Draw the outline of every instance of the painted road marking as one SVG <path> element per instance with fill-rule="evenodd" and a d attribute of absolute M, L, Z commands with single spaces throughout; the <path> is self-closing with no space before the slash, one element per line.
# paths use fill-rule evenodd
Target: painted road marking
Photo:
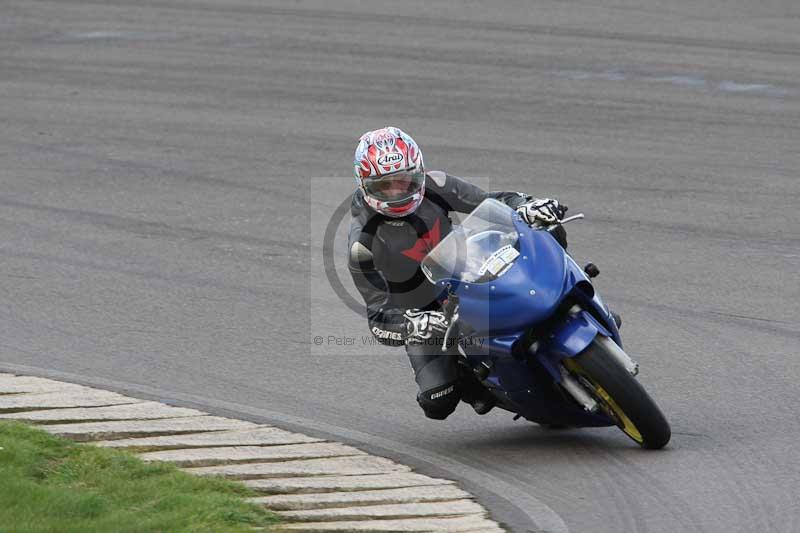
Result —
<path fill-rule="evenodd" d="M 23 420 L 36 423 L 78 421 L 131 420 L 158 419 L 199 416 L 203 416 L 207 413 L 193 409 L 172 407 L 158 402 L 143 402 L 138 403 L 99 407 L 52 409 L 0 414 L 0 418 Z"/>
<path fill-rule="evenodd" d="M 174 450 L 150 452 L 141 454 L 141 458 L 146 461 L 167 461 L 182 467 L 197 467 L 221 465 L 227 464 L 293 460 L 366 455 L 364 451 L 338 443 L 311 443 L 300 444 L 269 446 L 238 446 Z"/>
<path fill-rule="evenodd" d="M 204 431 L 215 431 L 256 427 L 256 424 L 239 420 L 210 416 L 193 417 L 153 420 L 115 421 L 45 425 L 39 426 L 45 430 L 78 441 L 109 440 L 135 437 L 165 435 L 180 433 L 192 433 Z"/>
<path fill-rule="evenodd" d="M 466 499 L 471 498 L 468 493 L 453 485 L 442 485 L 438 486 L 419 486 L 379 490 L 362 490 L 346 492 L 337 492 L 302 494 L 283 494 L 251 498 L 250 501 L 261 504 L 273 510 L 296 510 L 315 509 L 333 507 L 344 507 L 356 505 L 382 505 L 406 503 L 417 503 Z"/>
<path fill-rule="evenodd" d="M 151 451 L 175 449 L 222 446 L 257 446 L 278 445 L 320 442 L 324 440 L 272 427 L 260 427 L 252 429 L 173 435 L 104 441 L 92 443 L 102 447 L 127 448 L 134 448 L 138 451 Z"/>

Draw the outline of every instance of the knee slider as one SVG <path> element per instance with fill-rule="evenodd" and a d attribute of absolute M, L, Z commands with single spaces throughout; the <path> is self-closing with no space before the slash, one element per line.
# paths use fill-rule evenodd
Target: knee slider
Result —
<path fill-rule="evenodd" d="M 455 410 L 460 400 L 460 394 L 454 382 L 436 388 L 417 395 L 417 401 L 427 417 L 432 419 L 443 420 Z"/>

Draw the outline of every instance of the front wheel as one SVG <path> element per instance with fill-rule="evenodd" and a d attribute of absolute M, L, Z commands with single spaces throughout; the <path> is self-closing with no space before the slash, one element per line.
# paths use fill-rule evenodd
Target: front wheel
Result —
<path fill-rule="evenodd" d="M 597 401 L 605 414 L 612 418 L 619 428 L 633 440 L 646 449 L 661 449 L 669 442 L 671 435 L 670 426 L 661 411 L 639 382 L 619 363 L 613 357 L 604 346 L 595 340 L 582 352 L 573 358 L 563 360 L 565 368 L 580 380 Z"/>

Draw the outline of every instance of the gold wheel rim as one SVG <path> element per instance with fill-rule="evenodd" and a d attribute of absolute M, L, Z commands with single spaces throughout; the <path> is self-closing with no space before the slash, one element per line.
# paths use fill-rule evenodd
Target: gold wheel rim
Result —
<path fill-rule="evenodd" d="M 621 430 L 639 444 L 643 444 L 643 438 L 640 432 L 629 418 L 610 395 L 601 386 L 594 384 L 596 393 L 602 398 L 604 405 L 613 412 L 613 417 L 618 423 Z"/>
<path fill-rule="evenodd" d="M 640 431 L 606 390 L 594 382 L 577 363 L 572 359 L 568 357 L 564 362 L 569 371 L 581 376 L 588 381 L 594 389 L 596 396 L 600 399 L 603 410 L 616 422 L 618 427 L 627 435 L 639 444 L 643 444 L 643 437 Z"/>

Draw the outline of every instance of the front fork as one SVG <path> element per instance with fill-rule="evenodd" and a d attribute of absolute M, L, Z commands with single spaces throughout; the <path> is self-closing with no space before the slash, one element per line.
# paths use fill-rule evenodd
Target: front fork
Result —
<path fill-rule="evenodd" d="M 581 382 L 568 368 L 563 362 L 581 353 L 594 341 L 602 346 L 605 352 L 633 376 L 638 374 L 639 367 L 612 338 L 613 333 L 583 309 L 577 307 L 570 310 L 569 319 L 543 343 L 534 342 L 528 352 L 538 359 L 556 381 L 588 412 L 595 412 L 599 407 L 598 403 Z"/>
<path fill-rule="evenodd" d="M 559 368 L 561 376 L 561 386 L 588 412 L 593 413 L 597 411 L 599 407 L 598 402 L 590 395 L 586 389 L 562 364 Z"/>

